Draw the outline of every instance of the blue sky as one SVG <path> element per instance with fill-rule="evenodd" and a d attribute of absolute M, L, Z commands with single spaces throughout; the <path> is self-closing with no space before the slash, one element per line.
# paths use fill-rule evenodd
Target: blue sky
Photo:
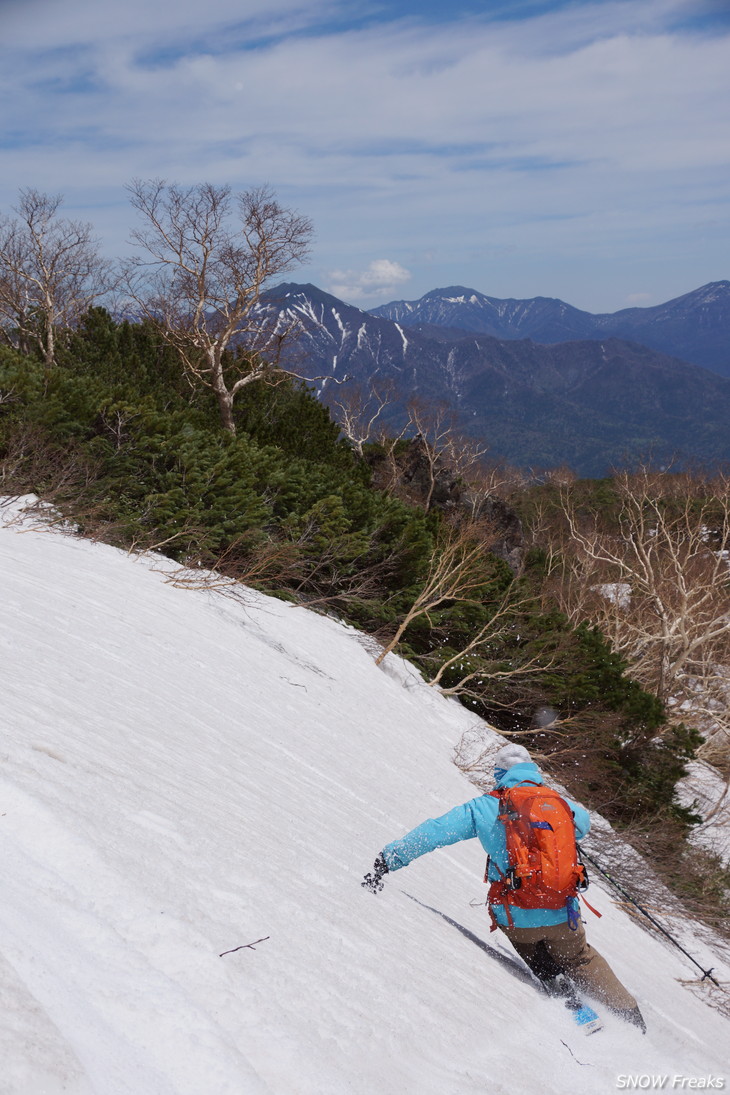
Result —
<path fill-rule="evenodd" d="M 66 212 L 93 222 L 108 254 L 123 254 L 134 218 L 123 186 L 133 177 L 162 177 L 185 184 L 206 180 L 242 188 L 267 181 L 289 205 L 313 218 L 317 238 L 309 265 L 293 273 L 364 307 L 458 283 L 498 297 L 556 296 L 594 312 L 657 303 L 730 274 L 730 6 L 723 0 L 405 0 L 129 0 L 0 0 L 0 208 L 8 213 L 21 185 L 64 194 Z"/>

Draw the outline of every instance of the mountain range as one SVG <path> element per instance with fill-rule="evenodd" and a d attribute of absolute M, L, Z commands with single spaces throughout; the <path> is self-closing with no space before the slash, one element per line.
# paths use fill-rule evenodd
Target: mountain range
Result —
<path fill-rule="evenodd" d="M 721 464 L 730 461 L 730 377 L 719 374 L 721 331 L 730 332 L 730 282 L 718 282 L 654 309 L 631 309 L 608 316 L 593 316 L 550 298 L 504 302 L 461 287 L 433 291 L 416 302 L 394 302 L 366 313 L 311 285 L 285 284 L 267 293 L 266 306 L 302 323 L 303 332 L 292 352 L 300 373 L 317 377 L 317 390 L 323 401 L 332 404 L 341 390 L 331 379 L 366 390 L 376 377 L 391 382 L 396 395 L 388 410 L 392 423 L 403 420 L 409 399 L 451 406 L 463 431 L 489 444 L 491 455 L 522 467 L 543 468 L 567 463 L 581 476 L 604 476 L 611 468 L 647 458 L 660 465 Z M 695 360 L 716 347 L 717 372 L 678 357 L 680 344 Z M 619 320 L 625 329 L 641 333 L 643 341 L 614 333 Z M 648 336 L 673 347 L 672 355 L 648 345 Z"/>

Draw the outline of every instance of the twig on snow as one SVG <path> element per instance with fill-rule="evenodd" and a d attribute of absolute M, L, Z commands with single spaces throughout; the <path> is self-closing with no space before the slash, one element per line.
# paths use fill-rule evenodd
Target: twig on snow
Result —
<path fill-rule="evenodd" d="M 221 953 L 219 957 L 244 949 L 255 949 L 257 944 L 269 939 L 271 938 L 267 936 L 257 940 L 252 943 L 240 946 L 226 951 Z"/>
<path fill-rule="evenodd" d="M 561 1043 L 566 1047 L 571 1055 L 578 1065 L 585 1067 L 591 1067 L 591 1064 L 586 1062 L 581 1062 L 575 1055 L 570 1047 L 566 1042 L 561 1039 Z"/>

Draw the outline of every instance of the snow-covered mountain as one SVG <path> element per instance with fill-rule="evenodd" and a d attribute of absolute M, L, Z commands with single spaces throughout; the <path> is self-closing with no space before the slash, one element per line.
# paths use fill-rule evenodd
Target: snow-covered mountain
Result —
<path fill-rule="evenodd" d="M 491 453 L 523 468 L 569 464 L 578 474 L 598 476 L 634 460 L 651 458 L 656 463 L 711 465 L 730 460 L 730 379 L 640 345 L 610 336 L 544 345 L 527 338 L 499 338 L 436 325 L 408 326 L 400 312 L 400 319 L 387 319 L 350 306 L 312 285 L 283 284 L 266 295 L 266 307 L 280 311 L 286 325 L 296 318 L 302 325 L 302 334 L 294 349 L 293 363 L 298 374 L 317 378 L 318 392 L 326 402 L 336 399 L 338 389 L 330 382 L 348 377 L 366 391 L 374 378 L 391 381 L 395 396 L 389 410 L 395 423 L 404 420 L 406 403 L 415 396 L 427 404 L 448 403 L 467 432 L 490 446 Z"/>
<path fill-rule="evenodd" d="M 339 299 L 311 284 L 284 283 L 264 295 L 265 306 L 279 310 L 287 319 L 298 320 L 302 333 L 293 351 L 305 369 L 317 369 L 334 379 L 341 379 L 347 373 L 354 375 L 399 374 L 414 368 L 413 356 L 422 359 L 429 351 L 429 340 L 416 333 L 406 333 L 398 323 L 379 318 Z"/>
<path fill-rule="evenodd" d="M 599 882 L 590 893 L 603 919 L 590 918 L 589 935 L 637 997 L 650 1027 L 646 1036 L 607 1015 L 605 1031 L 586 1040 L 558 1004 L 540 996 L 503 938 L 488 931 L 480 847 L 471 841 L 433 854 L 388 878 L 385 891 L 376 898 L 358 884 L 383 843 L 475 794 L 451 762 L 452 747 L 478 721 L 464 708 L 426 686 L 411 667 L 391 655 L 376 668 L 369 639 L 331 619 L 247 590 L 240 600 L 175 585 L 175 565 L 156 557 L 139 558 L 16 518 L 18 507 L 4 507 L 0 535 L 2 670 L 0 974 L 0 1091 L 5 1095 L 431 1095 L 608 1093 L 652 1075 L 728 1084 L 726 1018 L 710 1005 L 716 992 L 667 940 L 646 933 Z M 730 972 L 717 943 L 689 922 L 671 922 L 684 946 L 725 982 Z"/>
<path fill-rule="evenodd" d="M 558 299 L 543 297 L 522 300 L 495 298 L 461 286 L 433 290 L 416 301 L 395 301 L 371 310 L 373 315 L 425 331 L 437 327 L 488 335 L 501 339 L 531 339 L 541 344 L 612 337 L 637 342 L 666 354 L 730 377 L 730 280 L 711 283 L 658 306 L 627 308 L 611 314 L 594 314 L 579 310 Z"/>
<path fill-rule="evenodd" d="M 407 327 L 425 327 L 436 326 L 488 335 L 501 339 L 515 339 L 530 338 L 537 342 L 552 343 L 592 337 L 594 333 L 593 316 L 554 298 L 541 297 L 523 300 L 495 298 L 462 286 L 453 286 L 430 291 L 417 301 L 394 301 L 372 310 L 371 314 L 396 321 Z"/>

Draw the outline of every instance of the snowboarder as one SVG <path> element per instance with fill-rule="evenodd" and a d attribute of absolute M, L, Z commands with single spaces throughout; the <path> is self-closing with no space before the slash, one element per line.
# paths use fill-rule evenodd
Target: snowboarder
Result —
<path fill-rule="evenodd" d="M 507 902 L 489 904 L 494 924 L 503 931 L 517 952 L 551 995 L 570 996 L 575 986 L 589 993 L 627 1021 L 645 1031 L 646 1027 L 636 1001 L 616 977 L 603 957 L 588 944 L 575 899 L 559 908 L 542 907 L 522 908 Z M 491 882 L 499 882 L 509 871 L 505 826 L 498 818 L 500 799 L 490 794 L 483 794 L 437 818 L 427 820 L 400 839 L 388 844 L 377 857 L 372 871 L 366 875 L 362 885 L 375 893 L 383 888 L 383 879 L 388 873 L 402 868 L 421 855 L 462 840 L 478 837 L 489 857 L 488 875 Z M 507 744 L 497 753 L 494 760 L 495 789 L 512 788 L 524 783 L 543 785 L 542 775 L 525 748 L 516 744 Z M 588 812 L 578 804 L 566 799 L 572 814 L 576 841 L 585 837 L 591 827 Z"/>

